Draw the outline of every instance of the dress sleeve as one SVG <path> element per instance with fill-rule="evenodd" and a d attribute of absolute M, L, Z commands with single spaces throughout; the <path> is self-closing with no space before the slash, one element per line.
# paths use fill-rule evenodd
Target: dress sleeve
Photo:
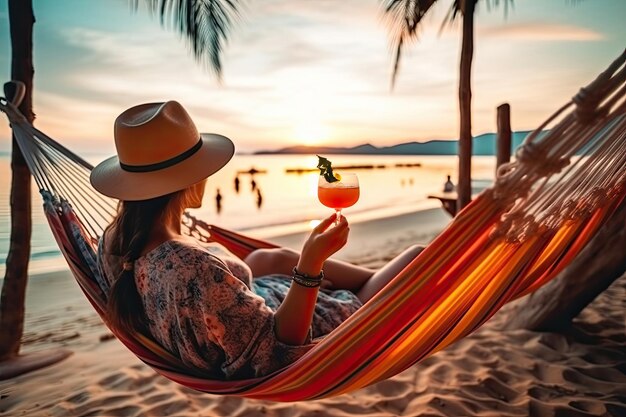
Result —
<path fill-rule="evenodd" d="M 193 308 L 198 314 L 197 319 L 201 319 L 204 328 L 195 337 L 205 337 L 211 342 L 219 346 L 224 351 L 224 362 L 221 366 L 223 374 L 230 379 L 267 375 L 295 361 L 312 347 L 311 340 L 311 329 L 304 345 L 295 346 L 286 344 L 278 340 L 275 334 L 275 322 L 274 313 L 265 303 L 264 299 L 254 293 L 240 280 L 233 276 L 222 261 L 202 248 L 190 249 L 189 259 L 184 260 L 185 264 L 195 269 L 196 273 L 189 280 L 186 286 L 187 296 L 193 299 Z"/>
<path fill-rule="evenodd" d="M 210 253 L 214 255 L 224 262 L 232 275 L 241 280 L 248 288 L 252 288 L 252 282 L 253 276 L 250 267 L 242 260 L 232 253 L 232 252 L 222 245 L 214 242 L 210 242 L 208 243 L 201 243 L 202 247 L 206 249 Z"/>

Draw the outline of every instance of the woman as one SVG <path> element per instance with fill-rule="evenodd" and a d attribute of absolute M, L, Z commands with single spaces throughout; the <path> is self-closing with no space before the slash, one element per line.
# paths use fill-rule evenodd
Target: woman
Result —
<path fill-rule="evenodd" d="M 99 245 L 98 262 L 102 275 L 110 285 L 107 318 L 111 325 L 126 330 L 147 329 L 159 343 L 190 367 L 224 379 L 241 378 L 266 375 L 296 360 L 312 347 L 311 339 L 328 333 L 368 300 L 415 257 L 421 248 L 413 246 L 377 272 L 328 258 L 344 246 L 350 229 L 345 218 L 332 228 L 334 214 L 321 222 L 306 240 L 301 253 L 285 249 L 266 249 L 254 251 L 242 261 L 218 244 L 205 245 L 181 234 L 181 218 L 185 209 L 200 207 L 207 178 L 225 165 L 235 152 L 232 142 L 224 136 L 211 134 L 200 135 L 188 114 L 178 102 L 141 104 L 126 110 L 116 119 L 114 132 L 117 155 L 102 162 L 91 173 L 91 184 L 102 193 L 120 200 L 117 216 L 104 233 Z"/>

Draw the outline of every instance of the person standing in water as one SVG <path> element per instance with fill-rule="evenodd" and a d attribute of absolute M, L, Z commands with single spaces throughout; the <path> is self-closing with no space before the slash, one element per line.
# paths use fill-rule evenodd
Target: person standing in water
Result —
<path fill-rule="evenodd" d="M 221 203 L 222 199 L 222 196 L 218 187 L 215 198 L 216 204 L 216 209 L 218 214 L 221 213 L 222 207 Z"/>
<path fill-rule="evenodd" d="M 257 188 L 257 198 L 256 202 L 257 204 L 257 208 L 260 209 L 262 205 L 263 199 L 260 189 L 261 188 Z"/>
<path fill-rule="evenodd" d="M 237 194 L 239 193 L 240 187 L 240 181 L 238 176 L 236 176 L 234 182 L 234 187 Z"/>

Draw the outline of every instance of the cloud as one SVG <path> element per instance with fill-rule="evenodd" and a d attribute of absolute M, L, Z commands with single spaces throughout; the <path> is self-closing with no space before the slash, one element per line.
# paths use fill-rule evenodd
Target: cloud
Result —
<path fill-rule="evenodd" d="M 246 20 L 235 27 L 224 57 L 224 84 L 219 86 L 212 76 L 193 60 L 179 37 L 171 31 L 162 30 L 156 22 L 108 31 L 83 24 L 42 28 L 38 49 L 38 77 L 37 111 L 41 114 L 38 123 L 53 135 L 83 146 L 86 138 L 110 145 L 112 121 L 122 109 L 141 102 L 176 99 L 184 103 L 201 130 L 218 131 L 239 140 L 244 147 L 258 148 L 258 142 L 279 139 L 287 143 L 293 139 L 293 130 L 303 118 L 310 118 L 356 136 L 380 136 L 408 123 L 390 122 L 396 126 L 388 129 L 389 120 L 379 119 L 369 125 L 366 114 L 382 114 L 414 120 L 408 114 L 421 109 L 422 103 L 434 106 L 436 99 L 416 100 L 410 87 L 393 96 L 389 95 L 389 71 L 391 59 L 388 48 L 387 28 L 381 23 L 379 5 L 373 1 L 365 5 L 358 0 L 348 0 L 344 3 L 323 0 L 315 4 L 278 1 L 251 4 Z M 440 85 L 448 84 L 454 75 L 454 68 L 442 62 L 445 56 L 423 60 L 423 48 L 440 50 L 440 40 L 433 35 L 424 37 L 406 56 L 405 79 L 420 80 L 410 85 L 418 90 L 417 96 L 436 96 Z M 338 126 L 337 120 L 352 121 L 343 127 Z M 398 103 L 402 109 L 392 110 Z"/>
<path fill-rule="evenodd" d="M 501 40 L 540 41 L 550 42 L 555 41 L 598 41 L 606 39 L 604 34 L 598 32 L 587 28 L 570 25 L 554 23 L 525 23 L 505 24 L 494 26 L 486 27 L 479 29 L 479 36 L 494 38 Z"/>

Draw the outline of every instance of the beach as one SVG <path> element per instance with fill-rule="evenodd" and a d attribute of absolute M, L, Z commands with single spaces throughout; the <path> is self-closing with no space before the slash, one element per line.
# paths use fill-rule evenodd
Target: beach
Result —
<path fill-rule="evenodd" d="M 349 394 L 322 400 L 292 403 L 278 403 L 204 394 L 177 385 L 158 375 L 113 338 L 91 307 L 68 270 L 31 276 L 27 293 L 26 318 L 23 353 L 62 347 L 74 352 L 69 358 L 55 365 L 24 375 L 0 382 L 0 416 L 9 416 L 355 416 L 613 416 L 626 415 L 626 368 L 624 304 L 626 297 L 626 276 L 622 277 L 583 311 L 567 334 L 543 333 L 520 330 L 500 331 L 499 326 L 507 320 L 507 306 L 475 333 L 437 353 L 397 376 Z M 342 259 L 377 268 L 412 243 L 428 243 L 450 220 L 442 210 L 433 209 L 352 224 L 349 245 L 339 254 Z M 282 245 L 298 248 L 306 235 L 298 233 L 270 239 Z"/>
<path fill-rule="evenodd" d="M 624 206 L 626 199 L 626 1 L 564 2 L 500 1 L 361 1 L 327 2 L 153 1 L 59 0 L 0 0 L 1 41 L 5 84 L 0 127 L 0 266 L 2 349 L 0 368 L 0 417 L 28 416 L 393 417 L 626 417 L 626 289 Z M 122 330 L 145 306 L 147 323 L 164 347 L 126 341 L 146 362 L 192 386 L 203 387 L 190 376 L 216 375 L 201 364 L 222 363 L 222 374 L 241 378 L 292 354 L 282 345 L 304 341 L 309 316 L 332 320 L 335 313 L 304 287 L 350 286 L 330 270 L 315 276 L 330 250 L 335 258 L 375 270 L 404 252 L 402 261 L 391 264 L 391 285 L 370 299 L 366 293 L 379 282 L 368 282 L 357 295 L 368 302 L 311 353 L 285 370 L 273 388 L 273 374 L 242 389 L 243 381 L 226 381 L 226 391 L 279 399 L 334 397 L 288 403 L 203 393 L 168 380 L 129 351 L 105 325 L 90 301 L 102 311 L 102 297 L 112 300 L 106 319 Z M 286 264 L 296 283 L 273 322 L 232 284 L 227 260 L 166 241 L 182 232 L 218 240 L 218 227 L 299 251 L 311 230 L 338 210 L 350 221 L 350 238 L 343 249 L 345 228 L 313 238 L 297 268 Z M 553 305 L 577 308 L 621 274 L 558 333 L 506 328 L 534 314 L 533 308 L 517 309 L 526 299 L 504 302 L 544 284 L 558 272 L 562 291 L 556 295 L 549 286 L 533 301 L 539 312 L 554 312 Z M 66 263 L 82 275 L 97 271 L 90 243 L 114 258 L 104 260 L 107 276 L 81 285 L 91 294 L 88 300 Z M 277 272 L 272 255 L 252 268 L 260 275 Z M 28 275 L 23 334 L 21 327 L 24 275 Z M 120 239 L 104 243 L 105 229 Z M 403 262 L 424 245 L 423 256 Z M 571 318 L 567 312 L 550 314 L 548 318 Z M 217 260 L 210 269 L 198 256 Z M 259 339 L 269 332 L 281 343 Z M 113 287 L 108 275 L 125 278 Z M 336 292 L 337 303 L 353 297 Z M 253 287 L 283 285 L 269 280 Z M 21 356 L 13 358 L 21 336 Z"/>

